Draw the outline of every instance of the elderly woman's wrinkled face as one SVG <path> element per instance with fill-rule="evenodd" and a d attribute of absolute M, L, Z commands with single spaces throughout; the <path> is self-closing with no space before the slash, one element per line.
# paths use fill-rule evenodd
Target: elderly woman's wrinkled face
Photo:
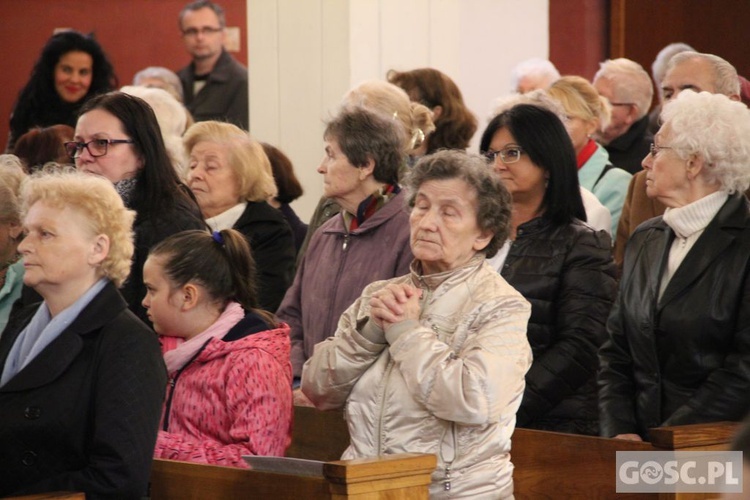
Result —
<path fill-rule="evenodd" d="M 88 53 L 81 51 L 71 51 L 62 55 L 58 61 L 54 69 L 54 82 L 55 90 L 63 101 L 69 103 L 75 103 L 81 100 L 88 92 L 92 82 L 93 76 L 93 59 Z"/>
<path fill-rule="evenodd" d="M 493 235 L 481 230 L 477 222 L 478 201 L 476 191 L 463 180 L 455 178 L 444 180 L 430 180 L 420 184 L 410 216 L 410 241 L 413 254 L 421 263 L 424 274 L 431 274 L 455 269 L 469 262 L 474 255 L 488 245 Z"/>
<path fill-rule="evenodd" d="M 132 140 L 127 134 L 122 123 L 116 116 L 102 109 L 94 109 L 80 116 L 76 125 L 74 140 L 80 143 L 90 144 L 82 149 L 75 160 L 77 169 L 84 172 L 99 175 L 104 177 L 114 184 L 122 180 L 134 178 L 142 166 L 142 161 L 136 153 L 133 143 L 110 143 L 105 145 L 107 152 L 101 156 L 91 141 Z M 91 151 L 95 151 L 98 156 L 91 155 Z"/>
<path fill-rule="evenodd" d="M 337 140 L 329 137 L 325 141 L 325 154 L 317 171 L 323 175 L 324 187 L 324 195 L 335 200 L 340 203 L 351 200 L 355 206 L 362 199 L 366 198 L 370 193 L 360 193 L 362 185 L 364 170 L 353 165 L 341 150 Z"/>
<path fill-rule="evenodd" d="M 205 218 L 212 218 L 226 211 L 241 202 L 239 180 L 230 165 L 229 158 L 228 145 L 209 141 L 197 142 L 190 152 L 189 163 L 188 184 L 196 198 Z"/>
<path fill-rule="evenodd" d="M 106 256 L 107 249 L 101 249 L 99 237 L 93 235 L 89 228 L 90 222 L 80 211 L 67 207 L 61 209 L 39 201 L 31 206 L 23 222 L 23 226 L 26 236 L 18 246 L 18 250 L 23 257 L 25 271 L 24 284 L 33 288 L 45 298 L 51 294 L 85 290 L 93 284 L 97 278 L 98 266 Z"/>
<path fill-rule="evenodd" d="M 657 199 L 668 207 L 677 208 L 690 202 L 686 197 L 688 186 L 688 173 L 686 162 L 671 147 L 670 141 L 672 134 L 671 128 L 667 122 L 654 137 L 653 154 L 649 153 L 644 159 L 642 164 L 646 172 L 646 192 L 649 197 Z"/>

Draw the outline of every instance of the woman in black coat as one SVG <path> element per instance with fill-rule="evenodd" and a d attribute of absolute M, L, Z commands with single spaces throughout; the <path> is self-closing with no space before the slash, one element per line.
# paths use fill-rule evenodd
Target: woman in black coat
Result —
<path fill-rule="evenodd" d="M 266 200 L 277 194 L 270 163 L 261 145 L 246 132 L 231 124 L 215 121 L 196 122 L 185 134 L 184 143 L 189 155 L 188 184 L 196 198 L 206 221 L 212 230 L 234 229 L 242 233 L 248 240 L 257 269 L 257 285 L 260 308 L 269 311 L 276 311 L 293 279 L 296 251 L 292 231 L 280 211 L 268 204 Z"/>
<path fill-rule="evenodd" d="M 577 177 L 575 155 L 571 141 L 560 119 L 552 112 L 534 105 L 520 104 L 507 110 L 491 120 L 482 136 L 480 148 L 503 180 L 513 198 L 511 241 L 490 261 L 507 281 L 532 304 L 532 312 L 528 327 L 528 336 L 534 356 L 533 364 L 526 376 L 526 387 L 522 403 L 517 415 L 517 425 L 521 427 L 593 435 L 598 434 L 595 377 L 597 366 L 596 351 L 604 340 L 606 319 L 616 291 L 615 270 L 611 256 L 611 240 L 607 232 L 594 230 L 583 222 L 586 218 Z"/>
<path fill-rule="evenodd" d="M 167 375 L 155 334 L 129 311 L 117 288 L 128 275 L 132 253 L 132 214 L 107 180 L 74 172 L 66 172 L 34 177 L 25 185 L 23 194 L 25 239 L 18 246 L 26 269 L 23 282 L 42 296 L 44 302 L 26 308 L 13 317 L 0 340 L 0 496 L 61 491 L 85 492 L 87 498 L 139 498 L 146 494 Z"/>
<path fill-rule="evenodd" d="M 185 230 L 206 229 L 198 207 L 186 186 L 180 182 L 166 150 L 156 117 L 151 107 L 140 98 L 120 92 L 113 92 L 92 98 L 83 107 L 76 126 L 75 141 L 66 144 L 69 156 L 75 160 L 77 170 L 103 176 L 112 182 L 128 208 L 135 210 L 137 215 L 134 224 L 135 250 L 131 272 L 121 291 L 131 310 L 145 322 L 149 323 L 146 311 L 141 302 L 147 293 L 143 281 L 143 267 L 150 249 L 168 236 Z"/>
<path fill-rule="evenodd" d="M 600 352 L 601 369 L 598 377 L 602 436 L 634 440 L 648 439 L 648 429 L 663 426 L 742 419 L 750 409 L 750 224 L 750 210 L 743 194 L 750 185 L 750 113 L 745 106 L 722 95 L 685 91 L 663 108 L 661 127 L 643 164 L 646 174 L 646 193 L 667 206 L 665 213 L 640 225 L 627 243 L 619 295 L 608 322 L 609 337 Z"/>

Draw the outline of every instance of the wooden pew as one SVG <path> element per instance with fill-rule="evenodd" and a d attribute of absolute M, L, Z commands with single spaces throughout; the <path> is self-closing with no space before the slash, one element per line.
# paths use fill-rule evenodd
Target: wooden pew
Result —
<path fill-rule="evenodd" d="M 726 449 L 739 424 L 726 422 L 651 429 L 652 442 L 636 442 L 516 428 L 512 440 L 511 458 L 515 467 L 514 476 L 515 498 L 520 499 L 553 498 L 615 498 L 616 451 L 714 450 Z M 329 460 L 339 457 L 348 444 L 348 433 L 342 412 L 322 412 L 309 407 L 296 406 L 295 413 L 293 443 L 287 452 L 288 456 Z M 717 495 L 648 495 L 642 494 L 630 496 L 619 494 L 617 498 L 697 499 L 714 497 Z"/>
<path fill-rule="evenodd" d="M 251 470 L 158 459 L 154 460 L 151 477 L 150 496 L 151 500 L 200 500 L 209 498 L 213 500 L 234 500 L 240 498 L 271 498 L 275 500 L 322 499 L 351 500 L 386 500 L 428 499 L 428 489 L 436 461 L 435 455 L 415 454 L 401 454 L 369 459 L 327 462 L 323 466 L 323 473 L 319 476 L 311 476 L 255 471 Z"/>
<path fill-rule="evenodd" d="M 48 493 L 35 494 L 9 497 L 3 497 L 4 500 L 85 500 L 86 498 L 85 493 L 67 492 L 50 492 Z"/>

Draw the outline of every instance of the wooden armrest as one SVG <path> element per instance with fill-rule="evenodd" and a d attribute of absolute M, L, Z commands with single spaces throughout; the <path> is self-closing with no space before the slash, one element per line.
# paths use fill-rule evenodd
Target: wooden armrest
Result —
<path fill-rule="evenodd" d="M 710 423 L 706 423 L 664 427 L 650 429 L 649 432 L 651 442 L 655 447 L 675 450 L 700 446 L 728 445 L 741 424 L 737 422 L 714 422 Z"/>

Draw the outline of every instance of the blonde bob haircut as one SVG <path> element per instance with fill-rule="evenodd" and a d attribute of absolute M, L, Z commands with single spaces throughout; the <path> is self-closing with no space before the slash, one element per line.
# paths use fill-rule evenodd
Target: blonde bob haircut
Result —
<path fill-rule="evenodd" d="M 199 142 L 211 142 L 224 146 L 228 154 L 229 167 L 233 172 L 239 185 L 238 190 L 240 197 L 244 200 L 254 202 L 264 201 L 277 195 L 277 188 L 274 180 L 270 162 L 261 144 L 251 137 L 249 133 L 232 124 L 216 121 L 204 121 L 196 123 L 190 127 L 183 138 L 183 143 L 188 157 L 193 149 Z"/>
<path fill-rule="evenodd" d="M 134 251 L 132 226 L 136 215 L 134 211 L 127 209 L 112 183 L 105 178 L 79 172 L 70 167 L 49 164 L 51 166 L 30 176 L 21 188 L 21 205 L 22 217 L 25 218 L 30 208 L 38 202 L 57 209 L 69 208 L 76 211 L 87 220 L 88 228 L 92 235 L 106 235 L 109 240 L 109 252 L 100 265 L 98 274 L 109 279 L 119 288 L 130 274 L 131 262 Z"/>
<path fill-rule="evenodd" d="M 415 154 L 414 150 L 418 149 L 435 129 L 435 125 L 432 119 L 432 111 L 424 105 L 411 101 L 407 93 L 401 88 L 389 82 L 377 80 L 363 82 L 348 92 L 344 97 L 341 108 L 360 106 L 380 113 L 398 120 L 403 127 L 405 134 L 403 149 L 403 154 Z"/>
<path fill-rule="evenodd" d="M 585 79 L 579 76 L 563 76 L 552 84 L 547 92 L 553 98 L 560 102 L 569 117 L 574 117 L 589 121 L 594 120 L 602 131 L 608 126 L 611 115 L 611 107 L 607 99 L 599 95 L 598 91 Z"/>

